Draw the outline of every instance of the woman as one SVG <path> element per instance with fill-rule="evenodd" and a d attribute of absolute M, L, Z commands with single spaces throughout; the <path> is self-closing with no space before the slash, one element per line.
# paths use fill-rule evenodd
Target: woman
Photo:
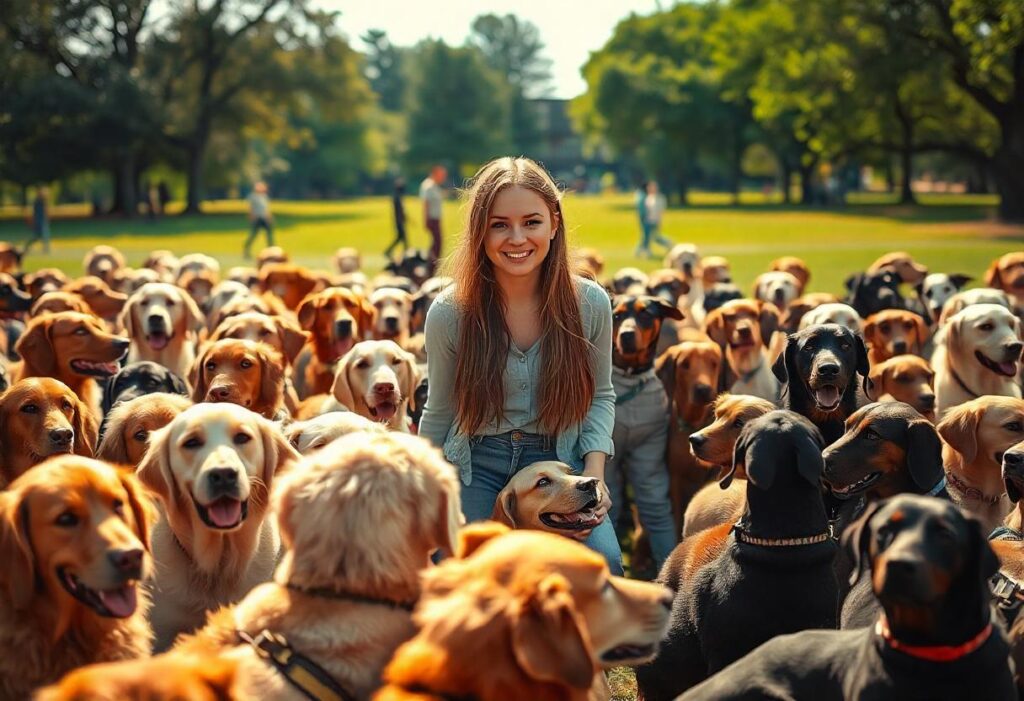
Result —
<path fill-rule="evenodd" d="M 459 470 L 462 483 L 462 507 L 468 522 L 490 517 L 497 495 L 519 469 L 541 460 L 559 460 L 603 482 L 605 461 L 613 452 L 614 392 L 611 383 L 611 305 L 605 291 L 595 283 L 572 275 L 558 188 L 540 166 L 526 158 L 501 158 L 486 164 L 476 175 L 469 193 L 469 222 L 449 267 L 455 282 L 429 308 L 425 326 L 429 394 L 418 431 L 441 448 Z M 597 509 L 600 525 L 577 536 L 606 557 L 613 572 L 621 573 L 621 555 L 612 524 L 605 517 L 610 505 L 605 488 Z"/>

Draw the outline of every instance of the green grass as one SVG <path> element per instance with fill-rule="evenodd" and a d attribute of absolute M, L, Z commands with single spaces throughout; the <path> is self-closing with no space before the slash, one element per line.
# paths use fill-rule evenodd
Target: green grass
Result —
<path fill-rule="evenodd" d="M 669 210 L 662 229 L 673 241 L 696 243 L 705 255 L 724 255 L 731 261 L 734 279 L 745 290 L 777 255 L 798 255 L 807 261 L 813 272 L 809 290 L 839 293 L 846 276 L 869 265 L 880 253 L 904 249 L 935 271 L 964 272 L 979 277 L 992 259 L 1024 243 L 1024 227 L 999 224 L 995 219 L 995 198 L 982 196 L 922 195 L 922 206 L 900 207 L 884 196 L 859 194 L 845 208 L 811 209 L 768 202 L 757 193 L 744 193 L 741 207 L 733 206 L 728 195 L 696 193 L 694 206 Z M 85 218 L 84 207 L 56 206 L 52 225 L 53 253 L 47 257 L 35 250 L 25 262 L 28 270 L 54 265 L 77 274 L 85 251 L 98 242 L 118 247 L 136 264 L 153 248 L 168 248 L 178 254 L 201 251 L 218 257 L 226 267 L 243 264 L 240 253 L 247 229 L 244 201 L 207 202 L 205 216 L 169 216 L 158 221 Z M 381 252 L 392 235 L 390 204 L 386 197 L 326 202 L 274 202 L 277 242 L 289 250 L 297 262 L 313 267 L 328 268 L 330 254 L 339 246 L 353 246 L 364 252 L 364 267 L 373 272 L 385 263 Z M 660 266 L 660 262 L 633 259 L 638 230 L 631 194 L 594 196 L 568 194 L 563 207 L 574 245 L 598 247 L 606 257 L 609 273 L 628 264 L 649 270 Z M 0 240 L 24 241 L 28 231 L 21 209 L 0 208 Z M 446 250 L 450 250 L 465 214 L 459 202 L 448 202 L 444 214 Z M 406 205 L 410 218 L 412 244 L 425 247 L 429 239 L 420 222 L 420 203 L 410 196 Z"/>

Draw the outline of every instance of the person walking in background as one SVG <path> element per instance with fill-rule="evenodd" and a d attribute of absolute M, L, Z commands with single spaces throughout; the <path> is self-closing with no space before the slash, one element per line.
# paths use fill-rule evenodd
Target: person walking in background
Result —
<path fill-rule="evenodd" d="M 652 240 L 668 249 L 672 246 L 672 241 L 661 234 L 660 229 L 663 215 L 667 207 L 666 197 L 659 191 L 657 183 L 652 180 L 647 183 L 644 204 L 646 228 L 645 254 L 650 258 L 653 254 L 650 248 Z"/>
<path fill-rule="evenodd" d="M 408 248 L 406 225 L 406 217 L 402 198 L 405 193 L 405 179 L 400 177 L 394 181 L 394 188 L 392 200 L 396 233 L 396 238 L 387 248 L 384 253 L 385 257 L 390 259 L 391 254 L 395 247 L 401 244 L 403 255 Z"/>
<path fill-rule="evenodd" d="M 644 257 L 650 257 L 651 253 L 649 247 L 650 232 L 647 217 L 646 205 L 647 187 L 647 181 L 641 181 L 635 193 L 635 205 L 637 212 L 641 230 L 641 235 L 640 242 L 635 252 L 635 257 L 639 258 Z"/>
<path fill-rule="evenodd" d="M 265 230 L 268 247 L 274 245 L 273 232 L 273 217 L 270 211 L 270 205 L 266 182 L 260 181 L 254 184 L 253 190 L 248 199 L 250 211 L 249 216 L 251 224 L 251 230 L 244 246 L 243 255 L 246 259 L 251 258 L 250 248 L 258 233 L 261 228 Z"/>
<path fill-rule="evenodd" d="M 47 186 L 42 186 L 37 189 L 37 193 L 33 203 L 31 222 L 32 235 L 23 248 L 22 255 L 26 254 L 34 243 L 38 241 L 42 242 L 44 253 L 50 254 L 49 201 L 48 203 L 49 193 Z"/>
<path fill-rule="evenodd" d="M 166 205 L 170 202 L 171 196 L 169 189 L 165 181 L 161 179 L 157 186 L 157 191 L 159 206 L 159 211 L 160 215 L 164 215 L 166 212 Z"/>
<path fill-rule="evenodd" d="M 443 195 L 442 185 L 447 177 L 447 171 L 442 165 L 435 165 L 432 169 L 430 174 L 422 183 L 420 187 L 420 196 L 423 201 L 424 211 L 424 226 L 430 233 L 432 238 L 431 251 L 431 257 L 435 260 L 440 259 L 442 247 L 441 215 L 442 211 Z"/>

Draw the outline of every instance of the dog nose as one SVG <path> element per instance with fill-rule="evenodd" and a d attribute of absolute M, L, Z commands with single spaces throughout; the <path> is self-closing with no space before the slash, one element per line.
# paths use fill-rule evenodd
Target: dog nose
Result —
<path fill-rule="evenodd" d="M 915 561 L 901 558 L 888 558 L 886 564 L 887 575 L 905 579 L 913 578 L 918 572 L 919 568 L 919 563 Z"/>
<path fill-rule="evenodd" d="M 904 341 L 895 341 L 893 347 L 894 353 L 899 354 L 905 354 L 907 351 L 907 343 Z"/>
<path fill-rule="evenodd" d="M 389 329 L 393 329 L 398 327 L 399 320 L 398 317 L 386 317 L 385 320 L 386 325 Z"/>
<path fill-rule="evenodd" d="M 223 402 L 228 400 L 230 396 L 230 388 L 226 386 L 217 386 L 210 388 L 208 395 L 214 402 Z"/>
<path fill-rule="evenodd" d="M 352 334 L 353 322 L 351 319 L 344 319 L 336 322 L 336 334 L 344 337 Z"/>
<path fill-rule="evenodd" d="M 919 396 L 919 400 L 922 406 L 930 408 L 934 408 L 935 404 L 935 394 L 923 394 Z"/>
<path fill-rule="evenodd" d="M 577 483 L 576 488 L 577 490 L 585 492 L 596 492 L 597 485 L 598 481 L 597 479 L 587 479 Z"/>
<path fill-rule="evenodd" d="M 706 402 L 710 400 L 712 395 L 712 388 L 708 385 L 703 383 L 695 385 L 694 392 L 696 399 L 701 402 Z"/>
<path fill-rule="evenodd" d="M 56 444 L 69 444 L 73 441 L 74 433 L 72 429 L 68 428 L 59 428 L 55 429 L 52 429 L 49 433 L 50 440 Z"/>
<path fill-rule="evenodd" d="M 150 324 L 155 324 L 160 323 L 164 320 L 162 316 L 158 314 L 150 314 L 147 318 Z"/>
<path fill-rule="evenodd" d="M 144 552 L 140 547 L 133 549 L 120 549 L 112 550 L 107 553 L 108 559 L 118 572 L 131 577 L 137 577 L 141 571 Z"/>
<path fill-rule="evenodd" d="M 691 446 L 695 448 L 699 448 L 705 444 L 707 440 L 705 436 L 698 432 L 690 435 L 689 440 Z"/>
<path fill-rule="evenodd" d="M 1016 342 L 1005 345 L 1006 354 L 1014 358 L 1019 358 L 1021 353 L 1022 349 L 1024 349 L 1024 343 Z"/>
<path fill-rule="evenodd" d="M 374 383 L 373 389 L 376 394 L 389 394 L 394 392 L 395 387 L 393 383 Z"/>
<path fill-rule="evenodd" d="M 777 304 L 781 304 L 784 300 L 785 292 L 780 289 L 776 289 L 773 295 L 774 299 Z"/>
<path fill-rule="evenodd" d="M 217 468 L 210 470 L 207 474 L 208 485 L 213 488 L 220 488 L 222 489 L 235 486 L 238 480 L 238 475 L 236 470 L 232 468 Z"/>
<path fill-rule="evenodd" d="M 1020 452 L 1006 452 L 1003 456 L 1003 463 L 1007 466 L 1017 468 L 1024 466 L 1024 453 Z"/>
<path fill-rule="evenodd" d="M 123 353 L 127 351 L 130 345 L 130 340 L 125 338 L 117 337 L 113 339 L 112 344 L 115 349 Z"/>
<path fill-rule="evenodd" d="M 833 376 L 839 375 L 840 367 L 838 363 L 825 361 L 818 366 L 818 373 L 822 375 Z"/>

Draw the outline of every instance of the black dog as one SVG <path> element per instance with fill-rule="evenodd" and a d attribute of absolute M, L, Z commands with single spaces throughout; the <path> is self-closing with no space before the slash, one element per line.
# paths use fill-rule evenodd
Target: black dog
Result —
<path fill-rule="evenodd" d="M 735 446 L 733 468 L 721 483 L 727 487 L 734 474 L 747 477 L 747 511 L 726 538 L 723 551 L 712 561 L 681 581 L 674 600 L 670 630 L 658 656 L 651 663 L 637 668 L 637 681 L 646 701 L 673 699 L 682 692 L 735 661 L 774 636 L 811 628 L 835 628 L 837 621 L 838 587 L 832 564 L 838 547 L 830 536 L 820 486 L 823 441 L 819 432 L 805 417 L 779 409 L 752 421 L 744 427 Z M 684 541 L 666 565 L 658 580 L 666 580 L 674 575 L 675 555 L 687 546 Z"/>
<path fill-rule="evenodd" d="M 785 349 L 772 368 L 774 375 L 783 384 L 782 393 L 784 407 L 808 418 L 818 427 L 827 443 L 835 442 L 843 435 L 845 421 L 858 407 L 866 402 L 862 385 L 870 370 L 866 349 L 861 337 L 845 327 L 834 324 L 821 324 L 789 335 Z M 863 377 L 857 382 L 857 373 Z"/>
<path fill-rule="evenodd" d="M 428 252 L 418 249 L 407 249 L 401 259 L 389 262 L 384 269 L 396 275 L 410 278 L 418 286 L 422 285 L 425 280 L 434 276 L 437 261 L 431 258 Z"/>
<path fill-rule="evenodd" d="M 101 438 L 105 429 L 106 418 L 112 408 L 118 404 L 150 393 L 159 392 L 189 396 L 189 391 L 183 380 L 171 371 L 156 363 L 148 361 L 140 361 L 128 365 L 106 380 L 101 406 L 104 416 L 100 431 Z"/>
<path fill-rule="evenodd" d="M 786 698 L 821 701 L 853 699 L 970 699 L 976 701 L 1017 698 L 1008 660 L 1009 649 L 1002 631 L 990 621 L 988 580 L 1000 566 L 976 519 L 965 517 L 952 503 L 921 496 L 901 495 L 872 506 L 851 528 L 843 544 L 851 548 L 858 563 L 869 562 L 874 589 L 884 611 L 876 626 L 848 631 L 809 631 L 777 637 L 686 694 L 682 699 L 699 700 Z"/>
<path fill-rule="evenodd" d="M 846 279 L 845 285 L 848 292 L 844 301 L 856 310 L 861 317 L 865 319 L 873 314 L 886 309 L 906 309 L 906 303 L 899 290 L 900 280 L 898 275 L 890 271 L 882 271 L 875 273 L 859 273 Z"/>
<path fill-rule="evenodd" d="M 705 290 L 704 295 L 703 307 L 706 312 L 710 312 L 720 307 L 727 302 L 730 301 L 743 298 L 743 294 L 734 283 L 716 283 Z"/>

